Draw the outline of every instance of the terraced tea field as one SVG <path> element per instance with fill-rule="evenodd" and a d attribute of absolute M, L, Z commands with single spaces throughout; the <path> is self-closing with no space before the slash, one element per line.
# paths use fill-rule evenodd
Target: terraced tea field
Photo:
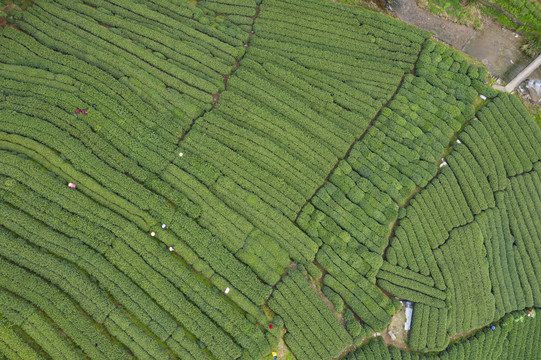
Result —
<path fill-rule="evenodd" d="M 541 305 L 541 129 L 517 98 L 486 86 L 487 70 L 472 65 L 457 52 L 431 39 L 431 34 L 371 10 L 320 0 L 150 0 L 142 3 L 119 0 L 45 0 L 8 11 L 0 41 L 0 359 L 270 359 L 283 341 L 287 348 L 276 355 L 287 359 L 387 359 L 434 358 L 423 353 L 440 352 L 447 359 L 535 359 L 541 334 L 534 308 Z M 387 346 L 381 339 L 365 340 L 385 330 L 400 307 L 399 298 L 415 303 L 406 351 Z M 482 330 L 451 344 L 449 339 L 478 328 Z"/>

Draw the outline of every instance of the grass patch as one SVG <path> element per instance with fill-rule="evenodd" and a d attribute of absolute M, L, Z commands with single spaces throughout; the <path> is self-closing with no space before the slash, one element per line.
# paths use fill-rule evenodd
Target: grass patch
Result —
<path fill-rule="evenodd" d="M 477 30 L 481 30 L 485 16 L 483 10 L 484 6 L 476 1 L 442 0 L 417 0 L 418 5 L 435 15 L 456 23 L 472 27 Z"/>

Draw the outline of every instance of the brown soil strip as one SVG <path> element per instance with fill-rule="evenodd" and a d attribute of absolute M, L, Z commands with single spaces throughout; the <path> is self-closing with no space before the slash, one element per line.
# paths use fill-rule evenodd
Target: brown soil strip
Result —
<path fill-rule="evenodd" d="M 343 318 L 339 312 L 335 309 L 333 305 L 330 301 L 312 282 L 307 279 L 305 280 L 307 280 L 309 284 L 316 293 L 327 305 L 333 313 L 339 320 L 341 324 L 345 327 L 345 322 Z"/>
<path fill-rule="evenodd" d="M 460 338 L 465 337 L 472 334 L 473 333 L 478 331 L 480 329 L 474 329 L 467 332 L 464 332 L 460 334 L 457 334 L 449 338 L 450 340 L 450 342 L 452 342 Z"/>

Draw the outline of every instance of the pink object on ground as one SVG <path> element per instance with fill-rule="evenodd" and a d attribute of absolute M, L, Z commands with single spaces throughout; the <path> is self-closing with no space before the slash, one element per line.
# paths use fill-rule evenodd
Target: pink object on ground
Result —
<path fill-rule="evenodd" d="M 269 329 L 273 329 L 273 325 L 269 325 Z"/>
<path fill-rule="evenodd" d="M 76 187 L 76 184 L 70 182 L 69 184 L 68 182 L 68 186 L 73 189 L 77 188 Z"/>
<path fill-rule="evenodd" d="M 81 112 L 84 116 L 85 115 L 87 114 L 87 109 L 82 109 Z"/>
<path fill-rule="evenodd" d="M 75 112 L 77 114 L 81 113 L 81 109 L 77 108 Z"/>

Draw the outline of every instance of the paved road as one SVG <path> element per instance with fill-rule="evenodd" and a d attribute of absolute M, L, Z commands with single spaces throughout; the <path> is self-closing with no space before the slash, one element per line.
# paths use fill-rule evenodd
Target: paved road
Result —
<path fill-rule="evenodd" d="M 504 90 L 507 92 L 511 92 L 523 81 L 535 70 L 541 65 L 541 55 L 540 55 L 533 61 L 522 71 L 510 82 L 505 86 Z"/>

